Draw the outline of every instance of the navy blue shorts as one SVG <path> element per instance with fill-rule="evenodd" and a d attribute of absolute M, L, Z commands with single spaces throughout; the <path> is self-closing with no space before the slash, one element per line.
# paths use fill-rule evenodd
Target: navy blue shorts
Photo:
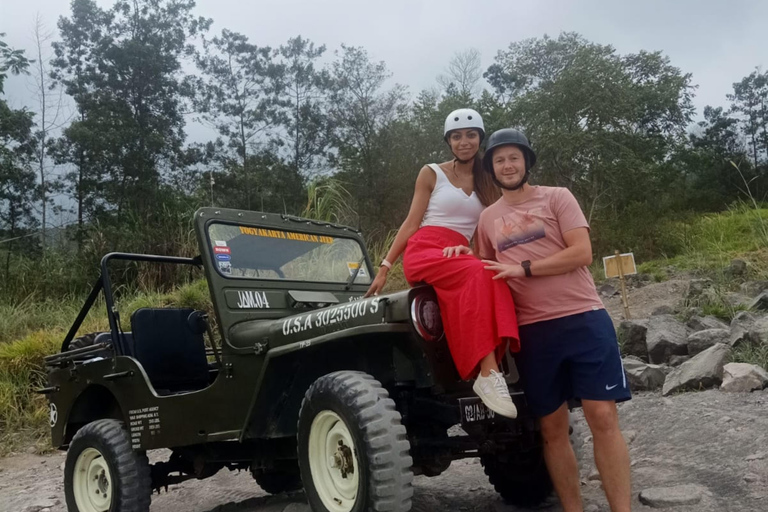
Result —
<path fill-rule="evenodd" d="M 630 399 L 631 395 L 623 368 L 616 333 L 609 315 L 604 309 L 600 309 L 546 321 L 520 326 L 521 351 L 515 357 L 529 408 L 535 416 L 545 416 L 554 412 L 565 402 L 571 399 L 604 400 L 624 401 Z"/>

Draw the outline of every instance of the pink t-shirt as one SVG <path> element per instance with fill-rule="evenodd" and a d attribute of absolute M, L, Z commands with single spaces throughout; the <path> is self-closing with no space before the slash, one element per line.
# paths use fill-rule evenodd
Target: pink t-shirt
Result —
<path fill-rule="evenodd" d="M 566 248 L 563 233 L 576 228 L 589 227 L 581 208 L 572 193 L 567 188 L 535 186 L 529 199 L 519 204 L 511 205 L 505 202 L 503 197 L 483 211 L 480 217 L 476 237 L 477 254 L 483 259 L 493 259 L 506 264 L 518 264 L 526 260 L 540 260 Z M 517 278 L 507 280 L 511 289 L 516 307 L 519 326 L 604 308 L 595 288 L 594 281 L 587 267 L 581 267 L 566 274 Z"/>

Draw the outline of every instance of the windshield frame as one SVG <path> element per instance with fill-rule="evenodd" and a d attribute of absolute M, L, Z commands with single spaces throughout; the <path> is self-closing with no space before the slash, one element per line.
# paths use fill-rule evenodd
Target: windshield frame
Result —
<path fill-rule="evenodd" d="M 370 286 L 374 278 L 372 264 L 364 242 L 361 238 L 351 235 L 346 236 L 328 232 L 320 233 L 311 230 L 307 231 L 299 229 L 272 226 L 260 225 L 249 225 L 245 223 L 221 219 L 209 219 L 204 226 L 204 237 L 206 244 L 206 250 L 211 258 L 212 267 L 217 277 L 229 280 L 249 282 L 272 283 L 297 283 L 318 285 L 339 286 L 344 287 L 348 281 L 331 281 L 264 277 L 235 276 L 222 272 L 218 266 L 214 254 L 214 242 L 211 236 L 210 227 L 215 224 L 256 229 L 263 229 L 288 232 L 305 235 L 330 237 L 328 238 L 349 240 L 355 243 L 359 248 L 364 261 L 363 264 L 367 266 L 369 281 L 365 283 L 357 282 L 357 276 L 351 286 Z"/>

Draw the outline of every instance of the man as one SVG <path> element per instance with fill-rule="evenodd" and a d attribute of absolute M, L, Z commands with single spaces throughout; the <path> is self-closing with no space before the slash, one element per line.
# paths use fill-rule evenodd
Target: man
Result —
<path fill-rule="evenodd" d="M 540 417 L 546 464 L 565 512 L 582 512 L 578 465 L 569 441 L 569 415 L 567 400 L 574 398 L 581 399 L 583 411 L 593 435 L 595 459 L 611 510 L 617 512 L 630 512 L 630 468 L 627 448 L 619 427 L 616 403 L 630 398 L 613 325 L 598 296 L 588 267 L 593 260 L 588 224 L 574 196 L 565 188 L 528 185 L 529 170 L 535 165 L 536 156 L 525 136 L 517 130 L 503 128 L 490 136 L 483 164 L 504 195 L 481 214 L 476 235 L 476 252 L 498 279 L 505 279 L 511 288 L 519 320 L 521 350 L 517 358 L 522 383 L 531 412 Z"/>

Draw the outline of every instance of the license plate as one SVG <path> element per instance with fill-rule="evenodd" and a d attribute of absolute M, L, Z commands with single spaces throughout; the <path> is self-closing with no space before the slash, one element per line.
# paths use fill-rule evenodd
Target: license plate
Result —
<path fill-rule="evenodd" d="M 496 413 L 489 409 L 483 403 L 480 398 L 475 397 L 459 399 L 459 405 L 460 409 L 461 421 L 464 424 L 472 424 L 492 422 L 496 417 Z"/>

